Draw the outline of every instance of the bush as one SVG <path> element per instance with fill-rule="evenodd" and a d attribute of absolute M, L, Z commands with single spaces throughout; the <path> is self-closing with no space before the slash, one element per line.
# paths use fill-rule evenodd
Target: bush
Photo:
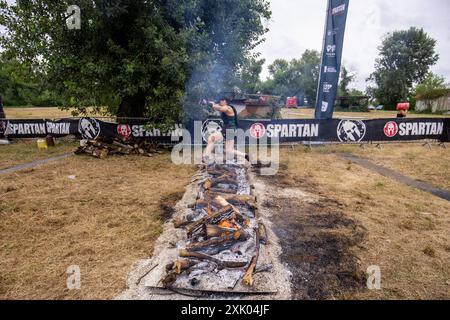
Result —
<path fill-rule="evenodd" d="M 414 98 L 417 100 L 433 100 L 447 95 L 450 94 L 450 89 L 446 88 L 443 88 L 439 89 L 435 89 L 429 90 L 425 92 L 419 94 Z"/>

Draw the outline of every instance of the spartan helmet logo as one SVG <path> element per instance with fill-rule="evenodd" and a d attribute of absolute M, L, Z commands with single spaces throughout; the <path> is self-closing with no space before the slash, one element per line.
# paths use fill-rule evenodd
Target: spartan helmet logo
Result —
<path fill-rule="evenodd" d="M 127 124 L 119 124 L 117 128 L 117 133 L 125 140 L 126 140 L 131 136 L 132 130 L 131 132 L 131 127 Z"/>
<path fill-rule="evenodd" d="M 391 121 L 386 124 L 384 128 L 384 132 L 386 136 L 391 138 L 396 136 L 398 132 L 399 128 L 397 123 L 393 121 Z"/>
<path fill-rule="evenodd" d="M 204 142 L 208 142 L 209 137 L 214 134 L 219 132 L 220 134 L 222 131 L 222 126 L 223 124 L 221 120 L 208 120 L 203 123 L 202 130 L 202 135 Z"/>
<path fill-rule="evenodd" d="M 91 118 L 81 118 L 79 122 L 78 130 L 81 135 L 83 139 L 90 140 L 94 140 L 99 136 L 100 132 L 100 126 L 99 122 L 95 119 Z"/>
<path fill-rule="evenodd" d="M 250 134 L 252 138 L 257 139 L 264 137 L 266 130 L 264 125 L 260 123 L 256 123 L 252 125 L 250 129 Z"/>
<path fill-rule="evenodd" d="M 339 123 L 337 130 L 337 136 L 341 142 L 360 142 L 365 137 L 366 133 L 366 127 L 365 123 L 361 121 L 344 120 Z"/>

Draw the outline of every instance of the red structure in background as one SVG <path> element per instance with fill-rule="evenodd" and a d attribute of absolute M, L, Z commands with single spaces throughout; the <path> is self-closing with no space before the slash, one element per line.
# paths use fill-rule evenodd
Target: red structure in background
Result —
<path fill-rule="evenodd" d="M 297 97 L 288 97 L 286 101 L 286 108 L 297 108 L 298 106 L 298 104 Z"/>
<path fill-rule="evenodd" d="M 410 107 L 410 103 L 398 103 L 397 106 L 397 111 L 409 111 Z"/>

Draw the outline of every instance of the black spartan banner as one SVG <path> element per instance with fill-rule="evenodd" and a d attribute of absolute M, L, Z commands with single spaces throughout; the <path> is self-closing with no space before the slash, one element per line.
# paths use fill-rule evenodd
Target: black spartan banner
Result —
<path fill-rule="evenodd" d="M 315 119 L 332 119 L 334 110 L 334 106 L 337 96 L 341 65 L 344 39 L 347 16 L 348 12 L 349 0 L 328 0 L 327 18 L 323 46 L 321 67 L 318 90 L 317 97 Z"/>
<path fill-rule="evenodd" d="M 336 119 L 328 120 L 301 119 L 297 120 L 240 120 L 239 125 L 245 132 L 247 136 L 257 140 L 266 139 L 270 144 L 275 139 L 281 143 L 318 142 L 352 143 L 436 140 L 443 142 L 450 142 L 450 118 L 418 118 L 416 119 L 387 119 L 365 120 L 340 120 Z M 72 135 L 79 139 L 91 140 L 120 138 L 124 140 L 131 138 L 148 140 L 163 144 L 167 143 L 172 144 L 183 141 L 184 132 L 183 127 L 189 132 L 191 137 L 201 136 L 204 144 L 211 130 L 221 130 L 222 123 L 220 119 L 210 119 L 196 124 L 201 131 L 194 134 L 194 124 L 192 123 L 186 126 L 178 125 L 170 132 L 166 133 L 148 127 L 145 119 L 139 120 L 128 119 L 122 123 L 108 122 L 93 118 L 71 118 L 54 121 L 50 120 L 14 120 L 0 119 L 0 136 L 14 139 L 46 137 L 48 135 L 55 137 L 61 137 Z M 187 141 L 187 137 L 185 143 L 195 143 Z"/>

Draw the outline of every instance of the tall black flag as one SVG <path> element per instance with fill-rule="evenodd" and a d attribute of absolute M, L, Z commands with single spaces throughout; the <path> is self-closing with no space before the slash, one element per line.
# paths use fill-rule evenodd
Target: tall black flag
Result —
<path fill-rule="evenodd" d="M 334 106 L 337 95 L 340 72 L 345 31 L 349 2 L 349 0 L 329 0 L 328 2 L 326 27 L 325 31 L 321 67 L 317 98 L 315 115 L 316 119 L 331 119 L 333 116 Z"/>

